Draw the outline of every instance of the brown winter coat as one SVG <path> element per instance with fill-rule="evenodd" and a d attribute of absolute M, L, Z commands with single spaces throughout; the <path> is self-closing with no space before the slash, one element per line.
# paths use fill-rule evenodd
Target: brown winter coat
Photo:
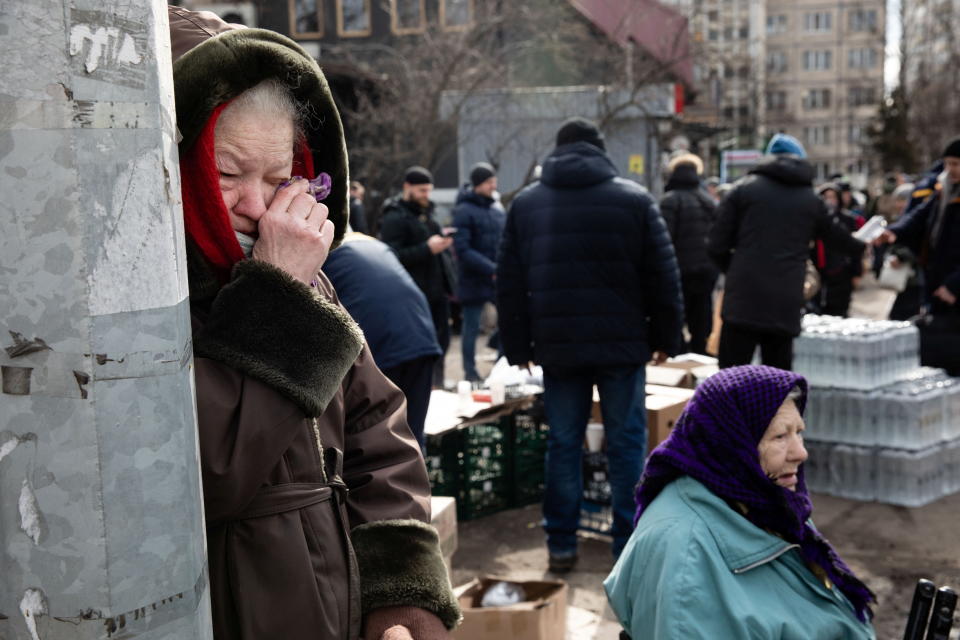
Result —
<path fill-rule="evenodd" d="M 406 423 L 404 396 L 378 371 L 357 327 L 339 304 L 331 285 L 320 275 L 315 290 L 269 264 L 249 259 L 236 264 L 230 281 L 222 287 L 192 244 L 188 251 L 200 449 L 206 519 L 214 632 L 216 640 L 332 640 L 358 637 L 371 612 L 402 611 L 399 622 L 410 621 L 410 607 L 452 629 L 459 616 L 439 550 L 436 532 L 429 525 L 429 486 L 419 449 Z M 347 179 L 340 125 L 317 64 L 288 39 L 260 30 L 231 31 L 215 38 L 189 11 L 170 8 L 173 49 L 182 53 L 184 37 L 204 32 L 214 54 L 213 63 L 202 43 L 174 67 L 179 123 L 186 145 L 206 120 L 201 114 L 282 67 L 286 79 L 308 93 L 296 95 L 316 109 L 328 127 L 324 147 L 314 155 L 334 179 L 334 202 Z M 210 63 L 216 66 L 206 107 L 197 105 L 197 79 L 211 72 Z M 346 207 L 329 207 L 340 237 L 345 223 Z M 181 98 L 190 94 L 189 114 L 181 113 Z M 222 60 L 223 50 L 236 54 L 233 62 Z M 251 67 L 250 57 L 263 63 Z"/>

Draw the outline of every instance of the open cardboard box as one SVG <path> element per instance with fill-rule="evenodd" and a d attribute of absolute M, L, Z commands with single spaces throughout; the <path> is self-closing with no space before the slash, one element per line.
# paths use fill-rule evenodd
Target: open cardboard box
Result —
<path fill-rule="evenodd" d="M 566 634 L 567 596 L 568 587 L 563 580 L 524 581 L 488 575 L 474 580 L 455 589 L 464 618 L 452 635 L 457 640 L 562 640 Z M 500 581 L 514 582 L 521 585 L 526 593 L 526 600 L 517 604 L 499 607 L 480 607 L 480 601 L 489 586 Z"/>

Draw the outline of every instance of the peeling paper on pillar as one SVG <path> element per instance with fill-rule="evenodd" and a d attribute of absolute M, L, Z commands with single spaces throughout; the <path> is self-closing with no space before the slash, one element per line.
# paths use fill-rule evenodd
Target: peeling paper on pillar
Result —
<path fill-rule="evenodd" d="M 38 545 L 45 529 L 45 522 L 42 514 L 40 510 L 38 501 L 29 482 L 25 479 L 22 484 L 18 505 L 21 522 L 20 526 L 22 531 L 33 541 L 35 545 Z"/>
<path fill-rule="evenodd" d="M 20 610 L 33 640 L 41 640 L 39 634 L 37 626 L 37 617 L 48 615 L 48 605 L 43 591 L 35 588 L 31 588 L 26 590 L 20 604 Z"/>

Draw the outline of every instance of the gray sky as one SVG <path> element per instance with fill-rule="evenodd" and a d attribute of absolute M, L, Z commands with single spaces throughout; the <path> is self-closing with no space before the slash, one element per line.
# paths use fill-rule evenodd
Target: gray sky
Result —
<path fill-rule="evenodd" d="M 900 12 L 901 0 L 887 0 L 886 48 L 885 53 L 885 86 L 887 91 L 891 91 L 896 86 L 900 67 L 899 48 L 902 31 L 902 26 L 900 20 Z"/>

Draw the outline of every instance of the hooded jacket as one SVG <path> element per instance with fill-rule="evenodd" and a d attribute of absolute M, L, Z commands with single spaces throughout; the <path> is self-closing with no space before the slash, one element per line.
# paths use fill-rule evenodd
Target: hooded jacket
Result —
<path fill-rule="evenodd" d="M 311 174 L 310 163 L 333 176 L 333 188 L 327 203 L 339 242 L 347 220 L 347 165 L 341 125 L 323 75 L 308 54 L 282 35 L 256 29 L 234 29 L 212 16 L 169 7 L 178 121 L 183 140 L 180 146 L 193 332 L 200 450 L 207 532 L 214 634 L 217 639 L 354 639 L 362 632 L 375 639 L 391 623 L 452 628 L 459 616 L 439 550 L 436 532 L 429 525 L 429 486 L 417 444 L 405 421 L 403 396 L 377 369 L 359 331 L 321 274 L 314 289 L 265 262 L 232 258 L 238 253 L 220 193 L 212 153 L 212 129 L 221 104 L 268 77 L 285 79 L 296 99 L 310 106 L 316 119 L 307 123 L 309 154 L 300 153 L 298 170 Z"/>
<path fill-rule="evenodd" d="M 808 161 L 789 155 L 779 155 L 761 161 L 718 205 L 716 222 L 709 233 L 707 245 L 709 255 L 726 275 L 724 299 L 721 315 L 725 322 L 753 330 L 796 336 L 800 333 L 805 269 L 812 241 L 821 237 L 830 248 L 835 248 L 851 256 L 859 257 L 866 246 L 828 216 L 825 205 L 812 189 L 814 170 Z"/>
<path fill-rule="evenodd" d="M 510 364 L 525 364 L 530 361 L 556 369 L 645 364 L 652 349 L 674 354 L 679 351 L 683 309 L 679 274 L 672 244 L 655 202 L 644 188 L 620 177 L 605 151 L 586 142 L 558 146 L 544 163 L 541 180 L 527 187 L 511 202 L 497 263 L 497 302 L 502 345 Z"/>
<path fill-rule="evenodd" d="M 458 285 L 458 297 L 461 303 L 481 303 L 493 300 L 495 294 L 494 279 L 496 271 L 496 256 L 499 246 L 506 215 L 500 203 L 491 198 L 476 193 L 471 185 L 467 184 L 459 191 L 453 213 L 453 225 L 457 230 L 454 241 L 459 272 Z"/>
<path fill-rule="evenodd" d="M 716 267 L 707 255 L 706 244 L 707 234 L 714 221 L 716 205 L 700 186 L 700 182 L 695 168 L 687 164 L 681 164 L 675 169 L 665 188 L 667 192 L 660 201 L 660 210 L 674 245 L 680 270 L 683 277 L 695 276 L 716 277 L 717 272 Z"/>

